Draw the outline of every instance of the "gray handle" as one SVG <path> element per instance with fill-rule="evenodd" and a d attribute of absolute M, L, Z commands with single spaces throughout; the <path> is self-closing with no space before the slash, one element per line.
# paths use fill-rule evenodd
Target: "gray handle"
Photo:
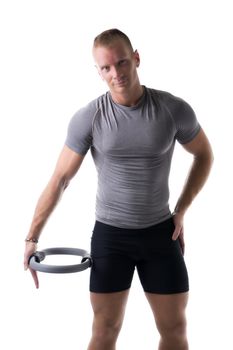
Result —
<path fill-rule="evenodd" d="M 85 250 L 77 248 L 70 248 L 61 247 L 57 248 L 50 248 L 35 252 L 29 259 L 29 264 L 32 269 L 37 271 L 49 273 L 70 273 L 83 271 L 91 266 L 92 262 L 90 254 Z M 47 255 L 74 255 L 82 257 L 81 263 L 73 265 L 51 265 L 41 264 L 40 262 L 44 260 Z"/>

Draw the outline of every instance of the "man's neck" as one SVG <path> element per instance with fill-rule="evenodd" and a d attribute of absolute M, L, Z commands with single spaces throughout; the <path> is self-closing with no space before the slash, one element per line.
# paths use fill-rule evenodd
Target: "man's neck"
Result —
<path fill-rule="evenodd" d="M 120 93 L 118 94 L 110 92 L 111 94 L 111 96 L 114 102 L 121 105 L 131 107 L 137 104 L 140 99 L 142 96 L 144 91 L 144 87 L 140 85 L 138 85 L 135 89 L 131 89 L 131 90 L 123 94 L 124 93 Z"/>

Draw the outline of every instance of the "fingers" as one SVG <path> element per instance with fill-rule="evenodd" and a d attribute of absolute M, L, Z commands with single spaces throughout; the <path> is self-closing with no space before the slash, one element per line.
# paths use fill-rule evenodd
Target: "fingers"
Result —
<path fill-rule="evenodd" d="M 29 260 L 31 256 L 32 254 L 33 256 L 34 251 L 28 251 L 26 248 L 24 255 L 24 269 L 25 271 L 28 270 L 29 266 Z"/>
<path fill-rule="evenodd" d="M 183 227 L 178 226 L 174 229 L 176 230 L 173 232 L 172 238 L 174 241 L 178 239 L 179 239 L 179 241 L 182 253 L 184 256 L 185 248 L 184 235 L 183 231 Z"/>
<path fill-rule="evenodd" d="M 27 257 L 25 257 L 24 262 L 24 269 L 25 271 L 29 269 L 29 270 L 31 273 L 32 277 L 34 281 L 35 286 L 38 290 L 39 286 L 39 281 L 38 276 L 36 271 L 30 268 Z"/>
<path fill-rule="evenodd" d="M 29 269 L 31 273 L 34 283 L 36 288 L 39 288 L 39 283 L 38 276 L 36 271 L 30 268 L 29 264 L 29 260 L 30 258 L 36 250 L 36 246 L 35 244 L 27 243 L 25 248 L 24 261 L 24 269 L 25 271 Z"/>
<path fill-rule="evenodd" d="M 39 281 L 38 276 L 36 271 L 30 268 L 29 269 L 30 271 L 34 281 L 34 283 L 37 289 L 39 288 Z"/>
<path fill-rule="evenodd" d="M 185 253 L 185 245 L 183 232 L 182 232 L 179 237 L 179 241 L 181 249 L 183 256 Z"/>
<path fill-rule="evenodd" d="M 181 215 L 177 214 L 173 216 L 174 226 L 175 224 L 175 229 L 173 233 L 172 238 L 174 241 L 178 239 L 179 239 L 179 241 L 182 253 L 184 256 L 185 249 L 184 234 L 183 221 L 183 217 Z"/>
<path fill-rule="evenodd" d="M 27 270 L 29 266 L 28 263 L 28 258 L 27 260 L 26 256 L 24 256 L 24 270 L 26 271 Z"/>
<path fill-rule="evenodd" d="M 175 229 L 173 233 L 172 238 L 173 240 L 177 240 L 177 239 L 181 233 L 183 228 L 182 225 L 178 224 L 176 224 Z"/>

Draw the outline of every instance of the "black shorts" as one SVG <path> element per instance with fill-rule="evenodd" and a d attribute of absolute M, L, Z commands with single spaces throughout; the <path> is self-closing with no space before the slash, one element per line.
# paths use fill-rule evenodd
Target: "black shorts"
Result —
<path fill-rule="evenodd" d="M 148 228 L 140 229 L 126 229 L 114 227 L 97 221 L 94 228 L 91 244 L 91 255 L 93 260 L 93 264 L 91 268 L 90 285 L 90 291 L 97 293 L 105 293 L 122 291 L 130 288 L 135 268 L 136 267 L 141 283 L 145 292 L 163 294 L 169 294 L 187 292 L 189 287 L 187 270 L 181 250 L 179 240 L 173 241 L 172 236 L 174 229 L 173 219 L 171 218 L 163 222 Z"/>

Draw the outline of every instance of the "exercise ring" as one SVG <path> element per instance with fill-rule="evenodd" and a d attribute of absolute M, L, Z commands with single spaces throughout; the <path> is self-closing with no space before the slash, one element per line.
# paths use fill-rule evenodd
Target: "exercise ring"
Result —
<path fill-rule="evenodd" d="M 58 248 L 50 248 L 35 252 L 29 259 L 29 266 L 34 270 L 42 272 L 51 273 L 68 273 L 79 272 L 84 270 L 90 267 L 92 263 L 91 255 L 85 250 L 77 248 L 68 248 L 60 247 Z M 82 257 L 81 263 L 72 265 L 51 265 L 41 264 L 41 261 L 43 261 L 47 255 L 74 255 Z"/>

